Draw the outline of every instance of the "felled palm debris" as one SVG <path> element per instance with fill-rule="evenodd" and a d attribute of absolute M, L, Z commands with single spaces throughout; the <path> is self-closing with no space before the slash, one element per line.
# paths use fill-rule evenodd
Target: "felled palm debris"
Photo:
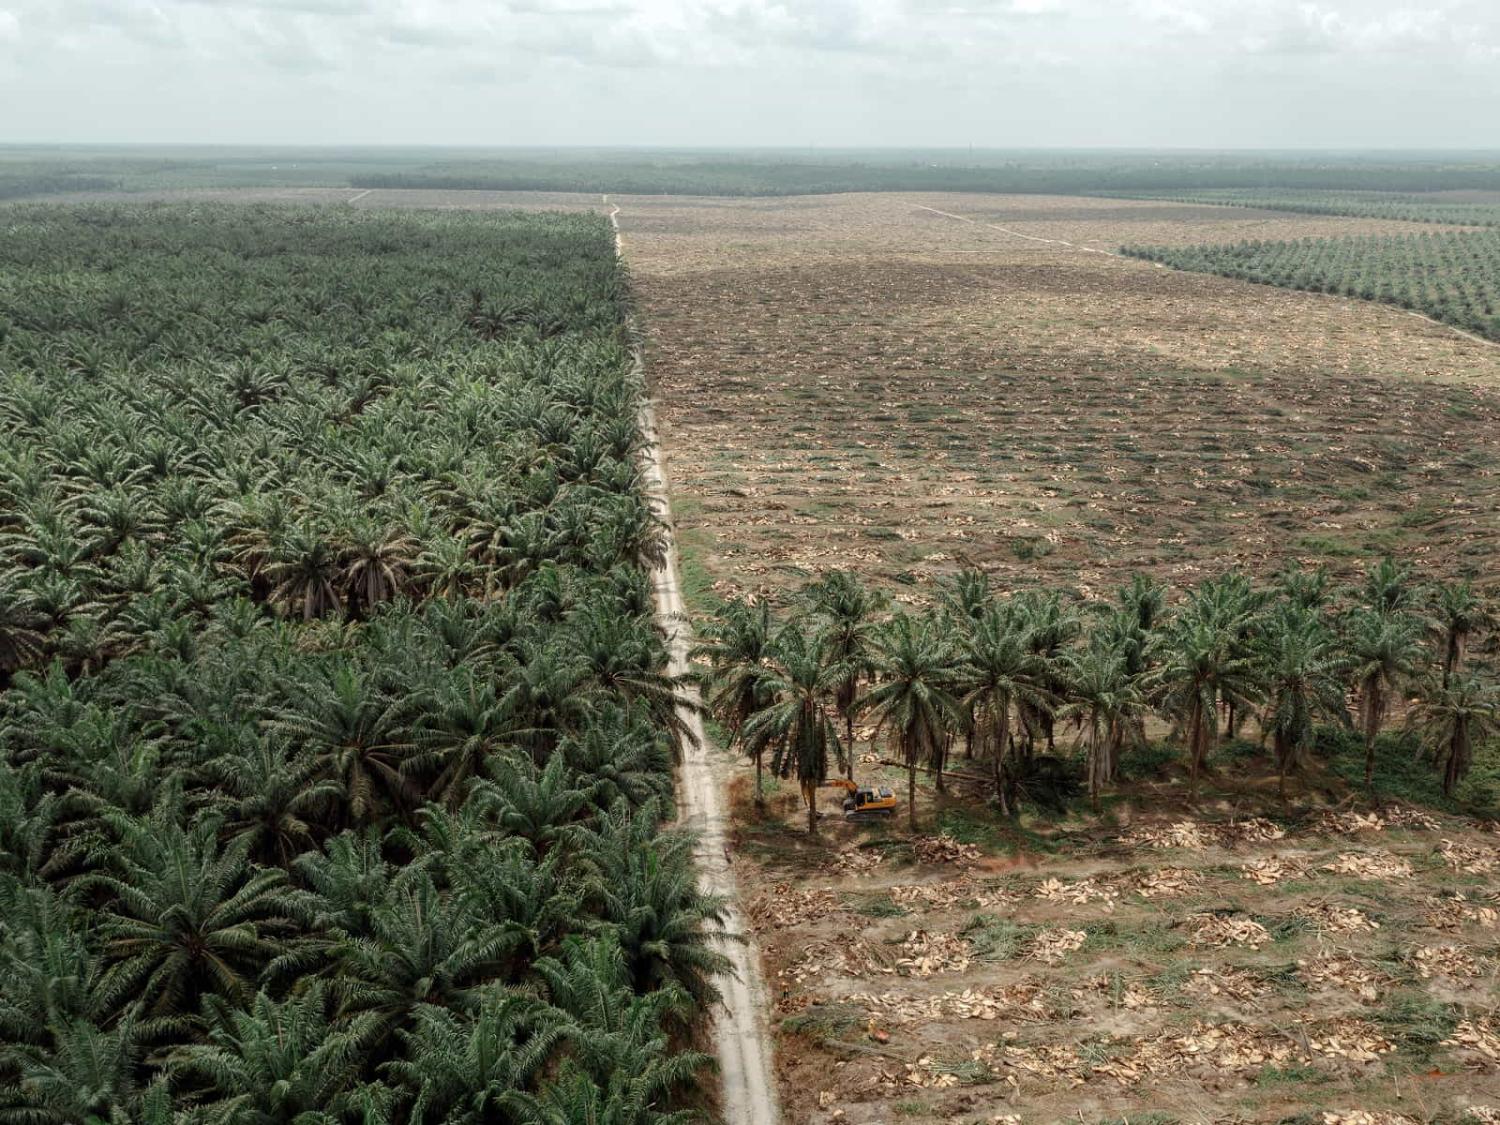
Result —
<path fill-rule="evenodd" d="M 1083 905 L 1098 903 L 1106 912 L 1115 909 L 1119 896 L 1119 889 L 1091 878 L 1084 878 L 1069 883 L 1052 876 L 1042 881 L 1035 890 L 1035 896 L 1049 901 Z"/>
<path fill-rule="evenodd" d="M 884 862 L 884 853 L 871 849 L 855 847 L 841 850 L 829 864 L 830 869 L 837 874 L 859 876 L 869 875 Z"/>
<path fill-rule="evenodd" d="M 785 883 L 780 883 L 757 896 L 748 909 L 748 915 L 755 928 L 760 931 L 790 928 L 809 922 L 820 921 L 842 910 L 842 902 L 834 891 L 822 889 L 795 889 Z"/>
<path fill-rule="evenodd" d="M 1500 871 L 1500 848 L 1474 845 L 1443 839 L 1437 847 L 1437 851 L 1453 871 L 1469 874 L 1490 874 Z"/>
<path fill-rule="evenodd" d="M 1306 865 L 1296 860 L 1273 855 L 1245 863 L 1240 867 L 1244 877 L 1262 886 L 1272 886 L 1284 881 L 1301 877 L 1306 873 Z"/>
<path fill-rule="evenodd" d="M 1082 947 L 1087 939 L 1086 931 L 1060 928 L 1044 930 L 1036 934 L 1028 946 L 1025 955 L 1027 959 L 1038 961 L 1051 965 L 1057 964 L 1066 959 L 1068 955 Z"/>
<path fill-rule="evenodd" d="M 1001 1019 L 1041 1021 L 1055 1018 L 1057 1012 L 1048 1004 L 1043 986 L 1034 982 L 1019 982 L 1010 986 L 949 991 L 940 995 L 920 997 L 900 993 L 858 994 L 848 997 L 849 1002 L 863 1005 L 872 1017 L 898 1025 L 949 1019 L 992 1021 Z"/>
<path fill-rule="evenodd" d="M 1201 914 L 1193 916 L 1194 929 L 1192 935 L 1192 941 L 1194 945 L 1222 948 L 1232 945 L 1244 945 L 1257 948 L 1271 941 L 1271 935 L 1262 924 L 1244 915 Z"/>
<path fill-rule="evenodd" d="M 1143 825 L 1132 829 L 1121 837 L 1121 843 L 1129 847 L 1138 848 L 1204 850 L 1216 842 L 1212 830 L 1193 820 L 1189 819 L 1163 825 L 1159 824 Z"/>
<path fill-rule="evenodd" d="M 799 984 L 833 975 L 860 978 L 876 975 L 892 975 L 896 973 L 896 958 L 869 943 L 857 940 L 846 943 L 817 942 L 808 948 L 801 959 L 778 974 L 783 980 L 791 980 Z"/>
<path fill-rule="evenodd" d="M 1382 990 L 1391 983 L 1390 976 L 1368 963 L 1344 954 L 1326 953 L 1313 958 L 1299 959 L 1297 963 L 1298 974 L 1307 985 L 1329 986 L 1336 987 L 1353 994 L 1363 1001 L 1372 1002 L 1378 999 Z"/>
<path fill-rule="evenodd" d="M 1424 919 L 1429 926 L 1443 931 L 1455 931 L 1471 924 L 1490 929 L 1500 926 L 1500 909 L 1482 902 L 1472 900 L 1463 893 L 1430 897 L 1424 910 Z"/>
<path fill-rule="evenodd" d="M 1380 928 L 1380 924 L 1369 917 L 1361 910 L 1355 907 L 1342 906 L 1325 901 L 1307 904 L 1297 910 L 1296 914 L 1306 919 L 1322 932 L 1349 933 L 1372 932 Z"/>
<path fill-rule="evenodd" d="M 1323 865 L 1323 870 L 1366 880 L 1385 880 L 1411 877 L 1413 871 L 1409 862 L 1386 851 L 1344 853 L 1331 863 Z"/>
<path fill-rule="evenodd" d="M 913 845 L 916 856 L 920 862 L 929 864 L 950 863 L 972 864 L 977 862 L 983 857 L 977 845 L 963 843 L 945 833 L 935 837 L 919 837 Z"/>
<path fill-rule="evenodd" d="M 1130 878 L 1128 885 L 1141 897 L 1149 899 L 1171 897 L 1192 892 L 1203 884 L 1203 876 L 1198 872 L 1184 867 L 1165 867 L 1137 874 Z"/>
<path fill-rule="evenodd" d="M 1458 1023 L 1449 1039 L 1443 1040 L 1443 1045 L 1455 1047 L 1478 1057 L 1477 1064 L 1485 1069 L 1500 1067 L 1500 1033 L 1492 1020 L 1463 1020 Z"/>
<path fill-rule="evenodd" d="M 897 970 L 903 975 L 925 978 L 942 973 L 963 972 L 969 967 L 973 959 L 973 948 L 967 940 L 957 935 L 916 930 L 909 933 L 901 946 L 902 954 L 896 961 Z"/>
<path fill-rule="evenodd" d="M 1466 950 L 1456 945 L 1445 944 L 1420 947 L 1413 949 L 1410 960 L 1420 977 L 1427 979 L 1440 976 L 1455 979 L 1471 979 L 1480 976 L 1482 970 L 1479 960 Z"/>
<path fill-rule="evenodd" d="M 1185 984 L 1184 989 L 1191 994 L 1205 998 L 1225 998 L 1242 1002 L 1257 1000 L 1270 992 L 1270 987 L 1258 976 L 1246 970 L 1232 967 L 1203 967 L 1194 971 Z"/>

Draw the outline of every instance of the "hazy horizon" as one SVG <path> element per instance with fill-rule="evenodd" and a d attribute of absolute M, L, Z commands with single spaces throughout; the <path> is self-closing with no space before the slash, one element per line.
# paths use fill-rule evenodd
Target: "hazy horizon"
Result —
<path fill-rule="evenodd" d="M 1397 0 L 986 0 L 933 6 L 909 0 L 399 0 L 0 0 L 0 103 L 10 108 L 0 136 L 7 145 L 132 145 L 381 148 L 911 149 L 1197 151 L 1487 151 L 1497 146 L 1492 122 L 1500 105 L 1500 6 L 1478 0 L 1437 0 L 1421 6 Z"/>

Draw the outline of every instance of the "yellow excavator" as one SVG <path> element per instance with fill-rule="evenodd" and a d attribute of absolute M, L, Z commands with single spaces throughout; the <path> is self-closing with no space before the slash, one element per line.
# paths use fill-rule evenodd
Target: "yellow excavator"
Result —
<path fill-rule="evenodd" d="M 852 820 L 868 819 L 893 815 L 897 805 L 896 796 L 890 788 L 861 786 L 852 780 L 843 778 L 835 778 L 824 781 L 823 786 L 844 790 L 843 811 L 846 818 Z"/>

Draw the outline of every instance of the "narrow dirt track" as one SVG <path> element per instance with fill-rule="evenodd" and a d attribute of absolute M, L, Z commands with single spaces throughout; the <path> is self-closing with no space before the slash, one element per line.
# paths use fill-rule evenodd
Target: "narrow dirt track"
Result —
<path fill-rule="evenodd" d="M 678 776 L 679 825 L 693 833 L 700 886 L 726 897 L 728 904 L 723 940 L 717 944 L 733 965 L 731 975 L 719 983 L 724 997 L 714 1030 L 721 1082 L 723 1120 L 729 1125 L 777 1125 L 779 1118 L 769 1040 L 761 1015 L 766 1009 L 758 954 L 738 908 L 734 876 L 729 860 L 729 834 L 724 792 L 725 768 L 706 736 L 700 714 L 686 707 L 681 714 L 694 739 L 685 750 Z M 642 429 L 647 442 L 646 478 L 649 499 L 667 527 L 668 539 L 664 563 L 652 573 L 658 618 L 668 635 L 670 670 L 675 676 L 689 671 L 690 633 L 681 591 L 669 495 L 652 399 L 645 398 L 642 409 Z M 624 257 L 617 205 L 608 214 L 615 232 L 616 254 Z M 639 368 L 643 361 L 637 352 L 635 362 Z"/>

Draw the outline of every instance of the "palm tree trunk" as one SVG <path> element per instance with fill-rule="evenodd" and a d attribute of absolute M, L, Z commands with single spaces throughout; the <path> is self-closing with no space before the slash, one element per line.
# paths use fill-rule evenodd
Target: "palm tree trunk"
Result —
<path fill-rule="evenodd" d="M 854 781 L 855 753 L 853 709 L 851 706 L 844 709 L 844 713 L 846 732 L 846 780 Z"/>
<path fill-rule="evenodd" d="M 1372 789 L 1376 742 L 1379 728 L 1379 717 L 1381 709 L 1380 696 L 1381 692 L 1378 680 L 1370 679 L 1366 684 L 1362 702 L 1364 713 L 1365 759 L 1365 786 L 1367 790 Z"/>
<path fill-rule="evenodd" d="M 763 747 L 758 747 L 755 754 L 756 777 L 755 792 L 755 804 L 758 810 L 764 811 L 765 803 L 763 785 Z"/>
<path fill-rule="evenodd" d="M 912 753 L 907 753 L 906 758 L 908 765 L 908 806 L 909 826 L 911 833 L 916 833 L 918 829 L 916 814 L 916 765 Z"/>
<path fill-rule="evenodd" d="M 1190 761 L 1190 794 L 1195 801 L 1198 794 L 1199 775 L 1201 770 L 1204 721 L 1201 693 L 1195 690 L 1188 721 L 1188 734 Z"/>
<path fill-rule="evenodd" d="M 1005 772 L 1005 759 L 1010 738 L 1009 725 L 1009 707 L 1008 702 L 1002 707 L 998 708 L 995 726 L 992 764 L 997 796 L 1002 816 L 1010 816 L 1010 811 Z"/>
<path fill-rule="evenodd" d="M 1088 767 L 1089 793 L 1093 810 L 1097 813 L 1099 809 L 1099 798 L 1102 785 L 1101 775 L 1106 766 L 1104 759 L 1105 749 L 1101 743 L 1098 713 L 1091 709 L 1089 720 L 1089 738 L 1087 755 Z"/>
<path fill-rule="evenodd" d="M 804 782 L 803 787 L 803 794 L 807 804 L 808 812 L 808 825 L 809 835 L 815 838 L 818 834 L 816 802 L 817 784 Z"/>

